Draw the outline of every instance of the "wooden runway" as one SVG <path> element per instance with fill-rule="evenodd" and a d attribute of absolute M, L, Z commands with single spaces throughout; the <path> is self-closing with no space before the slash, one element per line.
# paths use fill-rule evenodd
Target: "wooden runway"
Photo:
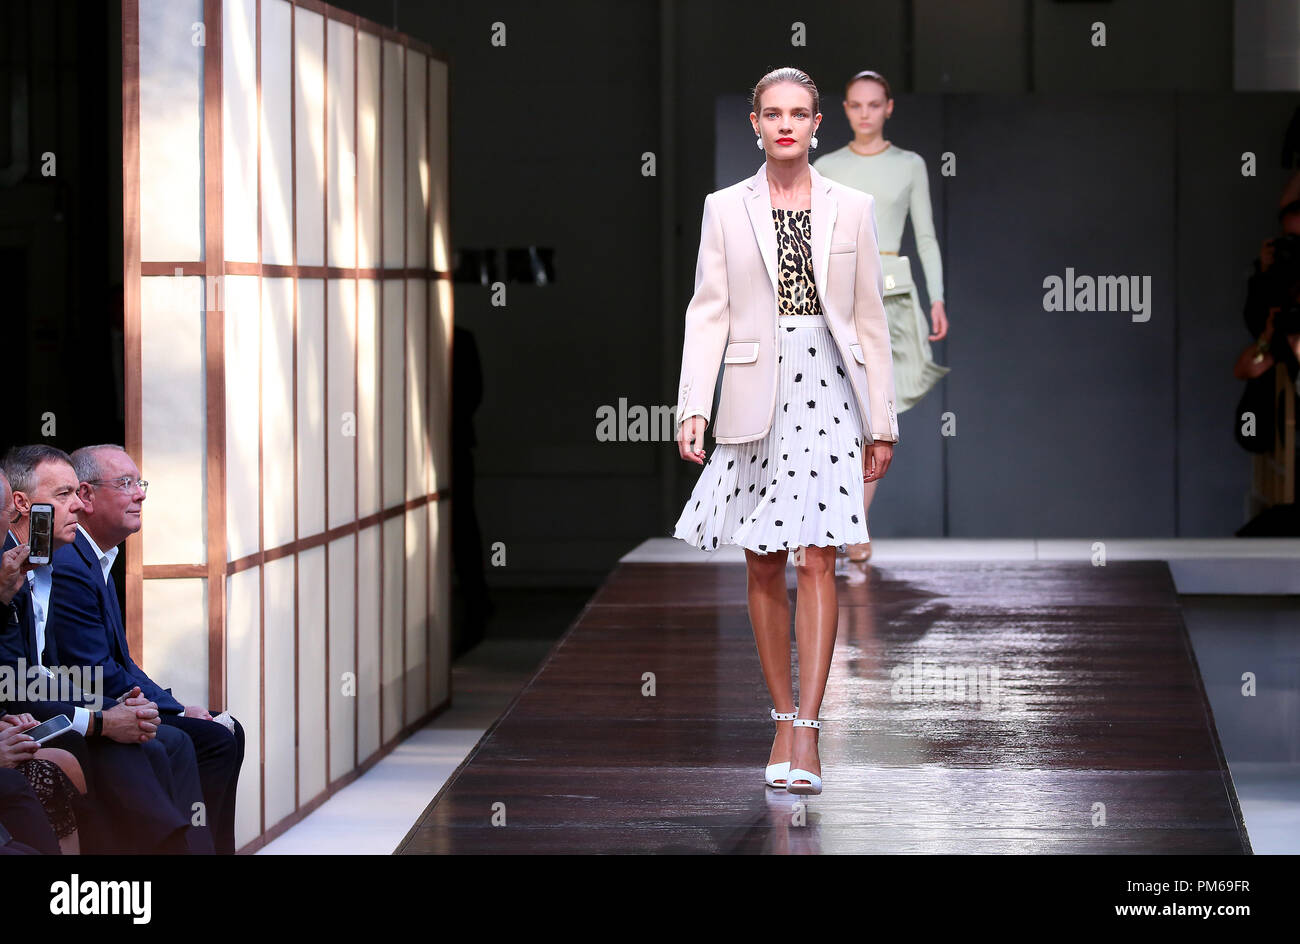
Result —
<path fill-rule="evenodd" d="M 744 565 L 621 563 L 518 697 L 438 794 L 397 850 L 401 853 L 1250 853 L 1250 846 L 1166 563 L 1160 561 L 1083 562 L 945 562 L 839 566 L 839 631 L 819 736 L 825 792 L 801 799 L 764 786 L 762 776 L 774 730 L 747 614 Z"/>

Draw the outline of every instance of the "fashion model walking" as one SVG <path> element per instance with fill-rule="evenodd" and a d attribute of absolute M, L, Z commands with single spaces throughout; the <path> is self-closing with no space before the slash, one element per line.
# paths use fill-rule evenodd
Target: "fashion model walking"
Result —
<path fill-rule="evenodd" d="M 817 745 L 820 712 L 837 632 L 835 548 L 869 539 L 863 510 L 864 484 L 877 482 L 888 469 L 898 437 L 892 362 L 871 196 L 828 180 L 807 163 L 820 119 L 818 90 L 808 74 L 786 67 L 765 75 L 753 89 L 750 125 L 766 160 L 753 176 L 706 196 L 693 299 L 687 309 L 677 411 L 680 457 L 704 466 L 673 535 L 710 552 L 726 542 L 745 547 L 749 614 L 777 728 L 763 780 L 797 795 L 821 793 L 822 781 Z M 795 633 L 798 652 L 800 696 L 797 709 L 793 692 L 786 566 L 792 552 L 797 570 Z M 711 415 L 719 361 L 725 364 L 714 436 L 717 448 L 706 464 L 703 437 Z"/>
<path fill-rule="evenodd" d="M 926 161 L 918 153 L 901 148 L 883 137 L 885 121 L 893 114 L 894 102 L 888 81 L 877 72 L 866 70 L 855 75 L 847 82 L 843 109 L 855 136 L 849 145 L 821 156 L 813 166 L 825 176 L 874 196 L 884 283 L 884 302 L 889 322 L 898 398 L 897 411 L 906 412 L 951 370 L 935 363 L 929 342 L 945 338 L 949 327 L 944 303 L 942 263 L 933 220 Z M 932 332 L 928 330 L 908 257 L 899 255 L 903 231 L 909 213 L 931 303 Z M 850 560 L 865 561 L 871 556 L 870 542 L 848 547 Z M 870 481 L 864 489 L 864 516 L 868 514 L 877 484 Z"/>

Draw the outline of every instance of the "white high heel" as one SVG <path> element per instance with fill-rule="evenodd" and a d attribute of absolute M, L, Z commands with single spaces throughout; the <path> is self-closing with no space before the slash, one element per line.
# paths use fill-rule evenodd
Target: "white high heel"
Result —
<path fill-rule="evenodd" d="M 789 771 L 790 761 L 767 765 L 765 769 L 765 782 L 767 786 L 783 790 L 786 786 L 786 779 Z M 770 710 L 771 718 L 776 721 L 792 721 L 798 717 L 798 709 L 788 713 L 778 713 L 773 706 Z"/>
<path fill-rule="evenodd" d="M 787 771 L 786 789 L 788 793 L 795 795 L 819 795 L 822 791 L 822 777 L 802 768 L 795 768 Z M 793 722 L 794 726 L 811 727 L 820 730 L 821 722 L 817 720 L 796 718 Z"/>

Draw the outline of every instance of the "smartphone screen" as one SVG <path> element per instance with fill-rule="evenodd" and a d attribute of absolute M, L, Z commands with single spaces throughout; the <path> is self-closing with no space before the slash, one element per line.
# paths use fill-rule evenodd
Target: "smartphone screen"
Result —
<path fill-rule="evenodd" d="M 49 504 L 35 504 L 31 506 L 29 543 L 30 545 L 29 560 L 34 563 L 41 564 L 49 563 L 52 552 L 52 535 L 53 507 Z"/>
<path fill-rule="evenodd" d="M 48 739 L 72 728 L 72 722 L 64 715 L 56 715 L 50 719 L 22 733 L 27 735 L 38 741 Z"/>

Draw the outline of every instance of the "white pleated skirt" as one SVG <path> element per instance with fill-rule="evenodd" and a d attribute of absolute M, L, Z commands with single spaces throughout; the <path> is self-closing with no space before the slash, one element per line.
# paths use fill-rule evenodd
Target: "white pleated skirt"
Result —
<path fill-rule="evenodd" d="M 716 443 L 674 528 L 674 536 L 709 552 L 724 544 L 736 544 L 762 554 L 812 546 L 842 546 L 870 541 L 864 514 L 863 457 L 863 426 L 856 398 L 831 333 L 821 315 L 797 315 L 778 318 L 779 388 L 772 427 L 764 438 L 744 443 Z"/>

